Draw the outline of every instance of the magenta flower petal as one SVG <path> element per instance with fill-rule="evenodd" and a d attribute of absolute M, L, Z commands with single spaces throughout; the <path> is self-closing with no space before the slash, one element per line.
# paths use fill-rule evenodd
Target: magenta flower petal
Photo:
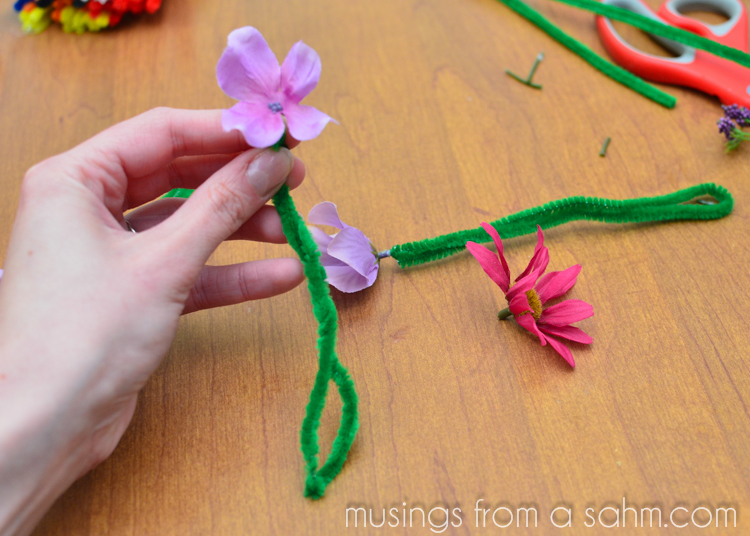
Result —
<path fill-rule="evenodd" d="M 324 225 L 336 228 L 341 230 L 350 227 L 342 221 L 338 215 L 337 206 L 333 203 L 325 201 L 312 207 L 308 214 L 308 222 L 318 225 Z"/>
<path fill-rule="evenodd" d="M 317 51 L 300 41 L 295 43 L 286 57 L 281 67 L 281 86 L 286 97 L 293 103 L 298 103 L 312 91 L 318 83 L 321 73 L 321 61 Z"/>
<path fill-rule="evenodd" d="M 327 278 L 326 279 L 329 284 L 342 292 L 351 293 L 359 291 L 369 287 L 374 283 L 377 275 L 377 271 L 375 271 L 374 276 L 366 277 L 360 274 L 350 266 L 345 265 L 343 266 L 325 266 Z"/>
<path fill-rule="evenodd" d="M 378 270 L 377 258 L 373 252 L 372 246 L 370 242 L 367 238 L 360 230 L 353 227 L 347 227 L 334 236 L 327 249 L 329 255 L 349 265 L 361 275 L 367 277 L 374 271 Z"/>
<path fill-rule="evenodd" d="M 508 293 L 509 278 L 506 274 L 500 261 L 497 255 L 485 247 L 472 241 L 468 241 L 465 246 L 475 258 L 486 273 L 501 289 L 504 293 Z"/>
<path fill-rule="evenodd" d="M 531 272 L 523 278 L 517 281 L 510 289 L 506 294 L 506 300 L 510 301 L 517 295 L 521 293 L 525 293 L 533 288 L 539 275 L 535 272 Z"/>
<path fill-rule="evenodd" d="M 503 245 L 499 235 L 495 228 L 484 222 L 481 225 L 484 230 L 490 235 L 496 247 L 498 256 L 507 282 L 505 285 L 500 285 L 504 292 L 506 292 L 510 284 L 510 271 L 503 253 Z"/>
<path fill-rule="evenodd" d="M 284 103 L 284 115 L 287 121 L 287 126 L 292 137 L 299 141 L 308 141 L 318 136 L 329 122 L 338 123 L 324 113 L 310 106 L 296 104 L 288 101 Z"/>
<path fill-rule="evenodd" d="M 515 296 L 509 303 L 509 310 L 513 315 L 517 316 L 524 312 L 528 312 L 532 311 L 531 307 L 528 301 L 527 295 L 522 293 Z"/>
<path fill-rule="evenodd" d="M 590 317 L 594 315 L 593 307 L 589 304 L 581 300 L 567 300 L 544 309 L 538 322 L 549 324 L 553 326 L 565 326 Z"/>
<path fill-rule="evenodd" d="M 517 316 L 515 318 L 517 323 L 530 332 L 538 337 L 539 337 L 542 346 L 546 345 L 547 339 L 544 335 L 539 329 L 534 318 L 531 314 L 527 314 L 523 315 Z"/>
<path fill-rule="evenodd" d="M 252 27 L 244 27 L 231 32 L 228 37 L 228 44 L 217 65 L 217 78 L 220 87 L 227 95 L 237 100 L 246 101 L 255 101 L 259 97 L 270 97 L 279 91 L 281 75 L 278 61 L 265 40 L 258 30 Z M 270 143 L 275 143 L 278 139 Z"/>
<path fill-rule="evenodd" d="M 572 353 L 569 348 L 559 341 L 558 341 L 551 337 L 547 338 L 547 340 L 550 344 L 568 363 L 572 368 L 575 368 L 575 362 L 573 358 Z"/>
<path fill-rule="evenodd" d="M 533 271 L 537 273 L 537 278 L 541 276 L 546 269 L 549 262 L 549 254 L 548 250 L 544 245 L 544 238 L 541 227 L 537 225 L 538 242 L 535 248 L 535 252 L 526 268 L 516 279 L 517 281 L 525 277 Z"/>
<path fill-rule="evenodd" d="M 543 304 L 552 299 L 562 296 L 575 285 L 578 276 L 581 270 L 581 265 L 575 265 L 563 271 L 552 272 L 545 275 L 539 280 L 536 286 L 537 293 L 540 299 Z"/>
<path fill-rule="evenodd" d="M 228 110 L 222 110 L 222 128 L 228 132 L 235 129 L 240 131 L 249 145 L 253 147 L 269 147 L 278 141 L 284 133 L 285 126 L 283 120 L 279 114 L 275 114 L 264 104 L 257 102 L 240 102 Z"/>
<path fill-rule="evenodd" d="M 540 323 L 538 326 L 541 331 L 549 335 L 553 335 L 583 344 L 591 344 L 594 340 L 579 328 L 572 326 L 554 326 Z"/>

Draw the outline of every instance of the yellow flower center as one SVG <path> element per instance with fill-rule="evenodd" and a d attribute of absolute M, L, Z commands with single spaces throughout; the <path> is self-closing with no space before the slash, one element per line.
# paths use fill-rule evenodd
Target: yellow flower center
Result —
<path fill-rule="evenodd" d="M 530 307 L 531 307 L 532 311 L 526 311 L 522 312 L 519 316 L 526 314 L 531 313 L 535 320 L 538 320 L 542 314 L 543 308 L 541 301 L 538 295 L 533 288 L 525 293 Z"/>

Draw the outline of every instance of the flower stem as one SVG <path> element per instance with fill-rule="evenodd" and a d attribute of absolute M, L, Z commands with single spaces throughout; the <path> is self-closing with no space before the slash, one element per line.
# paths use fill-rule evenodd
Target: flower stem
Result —
<path fill-rule="evenodd" d="M 512 314 L 509 309 L 510 308 L 505 308 L 498 313 L 498 320 L 505 320 L 509 317 L 513 315 Z"/>
<path fill-rule="evenodd" d="M 273 201 L 281 218 L 284 234 L 302 262 L 307 280 L 315 317 L 318 322 L 318 339 L 319 367 L 307 407 L 300 434 L 302 451 L 308 474 L 305 487 L 305 496 L 314 499 L 321 498 L 327 486 L 341 470 L 358 429 L 358 399 L 353 381 L 338 359 L 335 348 L 338 323 L 336 308 L 329 291 L 325 270 L 320 262 L 320 253 L 308 229 L 297 211 L 286 184 L 273 196 Z M 328 385 L 332 379 L 336 385 L 343 402 L 341 423 L 330 453 L 324 465 L 318 469 L 318 432 L 321 417 L 326 401 Z"/>
<path fill-rule="evenodd" d="M 609 137 L 608 136 L 604 142 L 599 154 L 600 157 L 604 157 L 606 156 L 606 152 L 611 141 L 611 138 Z"/>

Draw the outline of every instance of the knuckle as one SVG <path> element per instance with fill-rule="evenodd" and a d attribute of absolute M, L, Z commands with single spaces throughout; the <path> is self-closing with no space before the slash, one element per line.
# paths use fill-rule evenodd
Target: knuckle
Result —
<path fill-rule="evenodd" d="M 245 269 L 239 271 L 238 280 L 238 286 L 243 300 L 250 300 L 253 295 L 253 291 L 255 283 L 258 279 L 257 267 L 252 264 Z"/>
<path fill-rule="evenodd" d="M 246 197 L 225 183 L 217 183 L 208 190 L 208 198 L 213 212 L 219 218 L 228 229 L 235 230 L 248 218 L 248 209 L 250 205 Z"/>
<path fill-rule="evenodd" d="M 59 170 L 58 161 L 58 157 L 51 157 L 31 167 L 25 174 L 21 184 L 21 197 L 35 197 L 49 190 L 53 186 Z"/>

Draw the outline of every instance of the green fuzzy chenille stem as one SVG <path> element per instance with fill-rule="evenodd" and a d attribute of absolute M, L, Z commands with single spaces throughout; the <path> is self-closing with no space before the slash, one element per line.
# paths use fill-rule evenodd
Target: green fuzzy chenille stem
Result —
<path fill-rule="evenodd" d="M 358 429 L 358 399 L 354 384 L 348 372 L 338 359 L 335 348 L 338 321 L 336 309 L 330 294 L 325 271 L 319 260 L 320 252 L 303 220 L 297 211 L 289 192 L 288 186 L 284 185 L 272 198 L 282 222 L 283 231 L 289 243 L 301 260 L 308 283 L 314 315 L 318 323 L 318 341 L 319 367 L 301 428 L 301 448 L 306 465 L 307 475 L 304 495 L 315 500 L 323 496 L 326 486 L 340 473 Z M 330 453 L 324 465 L 318 469 L 318 432 L 321 416 L 325 406 L 328 384 L 333 380 L 343 401 L 341 424 Z M 162 197 L 188 198 L 195 190 L 183 189 L 174 189 Z M 271 150 L 278 150 L 283 139 Z"/>
<path fill-rule="evenodd" d="M 635 223 L 680 220 L 699 220 L 718 219 L 729 214 L 733 207 L 733 196 L 723 187 L 709 183 L 705 183 L 662 196 L 638 198 L 629 200 L 615 200 L 586 197 L 569 197 L 540 206 L 522 211 L 490 223 L 503 239 L 507 239 L 536 232 L 537 224 L 546 229 L 577 220 L 590 220 L 611 223 Z M 467 240 L 485 244 L 491 238 L 482 227 L 420 241 L 393 246 L 390 250 L 390 254 L 402 268 L 434 261 L 464 251 Z M 705 196 L 713 197 L 717 202 L 713 204 L 685 204 Z"/>
<path fill-rule="evenodd" d="M 594 0 L 556 0 L 556 1 L 596 13 L 603 16 L 629 24 L 646 32 L 672 40 L 694 48 L 700 49 L 743 66 L 750 68 L 750 55 L 738 49 L 726 46 L 688 31 L 672 26 L 663 23 L 622 8 L 603 4 Z"/>
<path fill-rule="evenodd" d="M 320 253 L 306 225 L 297 211 L 289 192 L 289 187 L 285 184 L 272 199 L 281 218 L 284 234 L 302 262 L 307 280 L 315 317 L 318 322 L 318 338 L 319 368 L 310 397 L 301 431 L 301 447 L 307 470 L 305 496 L 314 499 L 322 497 L 326 487 L 341 470 L 358 429 L 358 400 L 353 381 L 336 356 L 337 312 L 329 291 L 325 270 L 319 261 Z M 343 402 L 341 424 L 330 453 L 324 465 L 318 469 L 318 432 L 321 415 L 325 405 L 328 385 L 332 379 L 336 385 Z"/>
<path fill-rule="evenodd" d="M 576 54 L 595 68 L 607 76 L 659 104 L 668 108 L 673 108 L 676 103 L 676 98 L 662 91 L 635 75 L 608 61 L 597 54 L 586 45 L 566 33 L 548 20 L 540 13 L 520 0 L 498 0 L 514 11 L 528 20 L 561 44 Z"/>

